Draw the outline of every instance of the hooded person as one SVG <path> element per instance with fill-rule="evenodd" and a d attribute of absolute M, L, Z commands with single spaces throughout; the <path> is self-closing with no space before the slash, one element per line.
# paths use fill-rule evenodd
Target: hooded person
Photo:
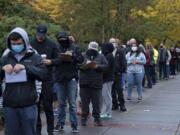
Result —
<path fill-rule="evenodd" d="M 37 94 L 35 80 L 43 80 L 47 78 L 46 73 L 47 75 L 47 70 L 43 64 L 42 65 L 42 60 L 40 56 L 33 51 L 30 47 L 29 40 L 28 36 L 25 30 L 19 27 L 12 29 L 7 38 L 8 51 L 2 56 L 0 69 L 1 83 L 4 78 L 5 82 L 5 89 L 3 93 L 3 101 L 5 120 L 5 135 L 9 135 L 13 134 L 20 135 L 36 135 L 37 108 L 36 105 L 38 97 L 38 92 Z"/>
<path fill-rule="evenodd" d="M 81 53 L 81 52 L 80 48 L 76 45 L 72 44 L 69 39 L 69 35 L 65 32 L 59 32 L 56 37 L 59 44 L 59 50 L 60 48 L 59 57 L 59 62 L 57 66 L 56 67 L 56 74 L 55 78 L 57 86 L 57 90 L 59 106 L 59 115 L 58 119 L 57 124 L 54 131 L 58 132 L 59 130 L 63 130 L 63 129 L 65 125 L 65 121 L 66 111 L 65 113 L 66 105 L 66 100 L 68 99 L 70 114 L 70 119 L 72 131 L 74 133 L 80 132 L 78 130 L 78 123 L 76 113 L 76 103 L 77 91 L 78 71 L 77 69 L 78 65 L 82 63 L 84 59 Z"/>
<path fill-rule="evenodd" d="M 114 79 L 115 64 L 115 60 L 113 54 L 112 54 L 114 50 L 113 44 L 109 43 L 104 43 L 102 46 L 102 53 L 106 58 L 108 62 L 108 67 L 103 74 L 103 80 L 102 97 L 102 103 L 101 118 L 111 118 L 112 116 L 112 98 L 111 94 L 112 86 Z"/>
<path fill-rule="evenodd" d="M 93 41 L 89 43 L 87 51 L 83 54 L 84 58 L 84 63 L 81 68 L 80 71 L 80 95 L 82 103 L 82 109 L 81 122 L 82 126 L 86 126 L 89 113 L 89 106 L 91 101 L 92 101 L 93 111 L 92 113 L 94 118 L 94 124 L 97 126 L 102 126 L 102 124 L 100 118 L 100 113 L 101 109 L 100 104 L 100 98 L 102 94 L 103 78 L 103 71 L 105 71 L 107 69 L 108 63 L 104 55 L 99 53 L 98 51 L 98 47 L 99 47 L 98 43 Z"/>

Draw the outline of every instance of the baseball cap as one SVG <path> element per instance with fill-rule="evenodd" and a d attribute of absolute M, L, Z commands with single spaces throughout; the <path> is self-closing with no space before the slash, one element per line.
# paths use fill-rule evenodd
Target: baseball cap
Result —
<path fill-rule="evenodd" d="M 47 32 L 47 27 L 44 25 L 38 25 L 37 27 L 37 31 L 36 35 L 39 37 L 45 37 L 45 36 Z"/>
<path fill-rule="evenodd" d="M 99 46 L 97 42 L 92 41 L 92 42 L 89 43 L 88 48 L 88 49 L 92 49 L 93 50 L 98 51 L 98 48 Z"/>

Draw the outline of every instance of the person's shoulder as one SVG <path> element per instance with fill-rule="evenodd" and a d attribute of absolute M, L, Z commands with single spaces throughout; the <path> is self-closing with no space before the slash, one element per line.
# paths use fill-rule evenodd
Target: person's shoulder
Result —
<path fill-rule="evenodd" d="M 52 46 L 56 46 L 56 42 L 49 38 L 46 38 L 46 42 L 48 42 L 48 44 Z"/>
<path fill-rule="evenodd" d="M 121 53 L 125 51 L 123 50 L 125 49 L 119 48 L 118 47 L 117 52 Z"/>
<path fill-rule="evenodd" d="M 103 55 L 105 54 L 99 53 L 98 52 L 98 56 L 100 59 L 104 59 L 105 57 L 105 59 L 107 58 Z"/>
<path fill-rule="evenodd" d="M 146 54 L 147 53 L 141 52 L 138 54 L 141 56 L 145 56 Z M 149 54 L 147 54 L 147 55 L 148 55 Z"/>

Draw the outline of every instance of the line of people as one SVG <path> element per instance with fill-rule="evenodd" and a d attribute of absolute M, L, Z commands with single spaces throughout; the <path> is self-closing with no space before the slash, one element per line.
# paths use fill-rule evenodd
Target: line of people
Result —
<path fill-rule="evenodd" d="M 168 79 L 170 74 L 174 76 L 176 72 L 176 68 L 178 64 L 178 55 L 176 49 L 171 48 L 170 52 L 162 43 L 160 46 L 159 50 L 156 50 L 151 43 L 147 43 L 145 47 L 133 38 L 128 41 L 126 45 L 120 44 L 118 39 L 111 38 L 108 43 L 99 44 L 94 41 L 90 42 L 86 51 L 82 53 L 80 48 L 75 42 L 74 38 L 65 32 L 59 32 L 56 36 L 57 44 L 49 39 L 47 36 L 47 27 L 44 25 L 38 25 L 35 38 L 30 42 L 26 31 L 19 27 L 13 29 L 7 37 L 7 48 L 2 55 L 0 68 L 1 84 L 5 83 L 5 90 L 3 90 L 3 100 L 5 123 L 5 135 L 41 135 L 42 126 L 41 119 L 41 109 L 42 105 L 45 113 L 47 124 L 47 131 L 48 135 L 52 135 L 56 132 L 63 131 L 66 123 L 66 113 L 67 101 L 69 106 L 69 118 L 73 133 L 78 133 L 77 103 L 76 101 L 80 94 L 81 110 L 81 125 L 86 126 L 88 121 L 90 110 L 90 103 L 92 103 L 92 114 L 95 126 L 103 126 L 102 119 L 112 117 L 112 110 L 127 111 L 125 104 L 124 94 L 124 90 L 127 84 L 127 100 L 132 100 L 132 89 L 136 86 L 139 101 L 141 101 L 143 97 L 143 88 L 145 85 L 145 80 L 147 80 L 147 87 L 150 88 L 157 83 L 157 68 L 159 65 L 159 79 Z M 57 96 L 58 103 L 58 119 L 56 124 L 54 127 L 53 103 L 53 99 Z M 52 92 L 55 88 L 57 93 Z M 78 93 L 78 84 L 80 88 Z"/>

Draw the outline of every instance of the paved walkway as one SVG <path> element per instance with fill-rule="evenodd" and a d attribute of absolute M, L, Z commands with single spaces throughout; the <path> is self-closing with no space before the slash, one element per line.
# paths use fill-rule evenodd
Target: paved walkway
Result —
<path fill-rule="evenodd" d="M 177 78 L 167 81 L 161 81 L 152 89 L 144 89 L 144 96 L 143 101 L 137 103 L 137 96 L 135 91 L 134 93 L 132 101 L 127 101 L 126 104 L 128 111 L 124 113 L 119 111 L 113 111 L 113 118 L 110 120 L 103 120 L 104 126 L 102 127 L 93 127 L 93 120 L 91 117 L 87 127 L 79 127 L 81 135 L 180 135 L 180 76 L 175 77 Z M 72 134 L 71 129 L 68 123 L 63 133 L 56 133 L 55 135 L 63 134 L 68 135 Z M 45 126 L 44 126 L 42 135 L 48 135 L 45 131 Z M 1 132 L 0 135 L 4 135 Z M 126 90 L 125 93 L 126 96 Z"/>

